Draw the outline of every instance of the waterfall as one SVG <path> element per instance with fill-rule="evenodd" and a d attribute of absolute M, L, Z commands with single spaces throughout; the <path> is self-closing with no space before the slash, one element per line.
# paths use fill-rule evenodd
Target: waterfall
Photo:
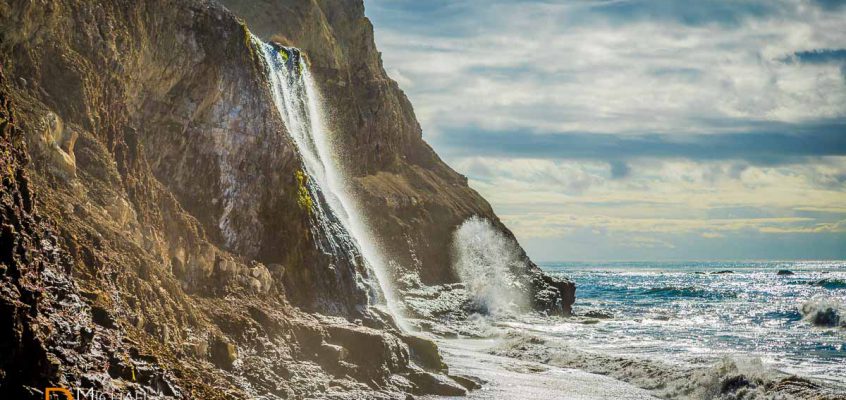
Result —
<path fill-rule="evenodd" d="M 388 273 L 386 261 L 357 203 L 352 197 L 348 178 L 339 165 L 338 154 L 329 130 L 325 126 L 321 98 L 307 65 L 302 58 L 298 49 L 267 43 L 253 37 L 253 42 L 261 51 L 269 77 L 273 99 L 276 107 L 302 159 L 304 170 L 299 180 L 307 189 L 314 222 L 313 228 L 320 236 L 318 245 L 322 251 L 341 257 L 346 257 L 358 266 L 356 252 L 360 254 L 366 269 L 372 272 L 376 279 L 372 292 L 381 294 L 392 315 L 400 322 L 399 315 L 395 309 L 396 304 Z M 370 301 L 380 302 L 379 295 L 373 295 Z"/>

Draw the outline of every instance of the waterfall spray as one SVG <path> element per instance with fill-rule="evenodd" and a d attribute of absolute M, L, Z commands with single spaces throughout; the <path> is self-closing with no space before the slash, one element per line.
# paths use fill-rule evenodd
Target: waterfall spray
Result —
<path fill-rule="evenodd" d="M 372 271 L 389 310 L 401 327 L 405 329 L 401 316 L 396 309 L 397 304 L 387 269 L 387 263 L 361 210 L 351 194 L 349 179 L 339 166 L 338 155 L 330 132 L 324 124 L 322 104 L 319 93 L 308 68 L 297 50 L 263 42 L 253 36 L 253 43 L 261 50 L 268 73 L 274 102 L 303 161 L 310 194 L 314 199 L 318 189 L 322 193 L 330 210 L 315 209 L 319 228 L 328 233 L 328 240 L 351 240 L 361 254 L 367 267 Z M 338 218 L 326 218 L 324 214 L 330 211 Z M 332 220 L 338 220 L 341 226 L 337 226 Z"/>

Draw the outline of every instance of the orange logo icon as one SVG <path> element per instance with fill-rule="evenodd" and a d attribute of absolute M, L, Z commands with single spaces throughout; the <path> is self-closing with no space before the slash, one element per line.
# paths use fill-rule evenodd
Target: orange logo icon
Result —
<path fill-rule="evenodd" d="M 51 400 L 62 399 L 59 395 L 60 393 L 64 395 L 64 400 L 74 400 L 72 393 L 68 389 L 51 387 L 45 389 L 45 400 Z M 55 399 L 50 395 L 53 394 L 58 397 Z"/>

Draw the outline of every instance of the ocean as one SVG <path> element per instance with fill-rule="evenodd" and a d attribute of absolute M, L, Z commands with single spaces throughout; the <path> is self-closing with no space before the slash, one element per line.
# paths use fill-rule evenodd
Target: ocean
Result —
<path fill-rule="evenodd" d="M 765 368 L 841 384 L 846 383 L 846 327 L 842 327 L 846 302 L 846 261 L 769 261 L 731 262 L 556 262 L 539 264 L 547 273 L 565 275 L 577 283 L 577 298 L 573 310 L 583 317 L 582 323 L 564 323 L 543 319 L 515 322 L 510 326 L 562 339 L 575 348 L 611 355 L 663 361 L 671 364 L 695 367 L 712 365 L 722 359 L 746 360 Z"/>

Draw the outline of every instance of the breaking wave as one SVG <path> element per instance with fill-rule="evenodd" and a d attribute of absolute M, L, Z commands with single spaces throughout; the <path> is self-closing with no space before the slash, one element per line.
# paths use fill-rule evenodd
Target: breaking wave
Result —
<path fill-rule="evenodd" d="M 827 279 L 822 279 L 812 282 L 811 285 L 821 287 L 828 289 L 846 289 L 846 279 L 826 278 Z"/>
<path fill-rule="evenodd" d="M 759 357 L 725 357 L 708 366 L 683 366 L 655 360 L 614 356 L 580 350 L 558 341 L 534 335 L 521 331 L 511 331 L 505 335 L 501 343 L 488 352 L 494 354 L 566 368 L 574 368 L 615 378 L 651 391 L 659 397 L 669 399 L 743 399 L 752 400 L 802 398 L 840 398 L 835 391 L 816 382 L 784 373 L 766 366 Z"/>
<path fill-rule="evenodd" d="M 522 259 L 517 245 L 514 240 L 507 237 L 500 232 L 487 220 L 475 216 L 466 220 L 456 231 L 453 236 L 453 268 L 479 307 L 484 311 L 494 314 L 507 312 L 524 308 L 528 302 L 521 284 L 516 274 L 525 269 L 525 263 Z"/>
<path fill-rule="evenodd" d="M 846 328 L 846 319 L 843 318 L 846 316 L 846 308 L 839 300 L 822 297 L 816 297 L 802 304 L 800 308 L 804 320 L 816 326 L 825 327 L 842 327 Z"/>
<path fill-rule="evenodd" d="M 706 298 L 726 298 L 735 297 L 736 293 L 731 292 L 719 291 L 692 286 L 685 286 L 681 287 L 673 286 L 667 286 L 665 287 L 661 287 L 651 288 L 644 290 L 645 294 L 658 297 L 683 297 Z"/>

